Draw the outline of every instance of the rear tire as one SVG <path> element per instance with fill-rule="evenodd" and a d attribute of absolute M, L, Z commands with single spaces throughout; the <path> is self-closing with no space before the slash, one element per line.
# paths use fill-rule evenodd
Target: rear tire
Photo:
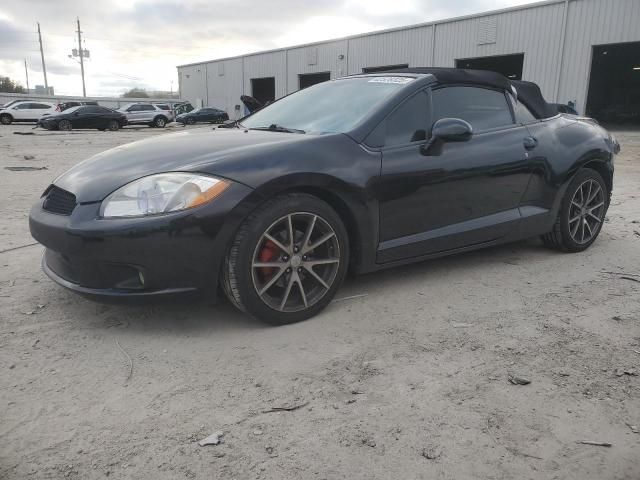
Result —
<path fill-rule="evenodd" d="M 541 238 L 545 246 L 558 250 L 571 253 L 584 251 L 594 243 L 598 236 L 604 223 L 605 216 L 609 206 L 609 192 L 601 175 L 593 169 L 585 168 L 577 173 L 569 185 L 562 201 L 557 219 L 551 232 L 545 234 Z"/>
<path fill-rule="evenodd" d="M 154 118 L 154 126 L 158 128 L 163 128 L 166 126 L 167 120 L 167 119 L 161 116 Z"/>
<path fill-rule="evenodd" d="M 346 230 L 339 216 L 328 204 L 314 196 L 298 193 L 293 193 L 272 198 L 248 216 L 240 227 L 224 261 L 221 274 L 221 283 L 227 296 L 236 307 L 256 318 L 275 325 L 289 324 L 307 319 L 317 314 L 329 304 L 346 276 L 349 260 L 349 244 Z"/>
<path fill-rule="evenodd" d="M 0 116 L 0 123 L 4 125 L 9 125 L 13 122 L 13 118 L 11 115 L 7 114 L 3 114 L 1 115 Z"/>

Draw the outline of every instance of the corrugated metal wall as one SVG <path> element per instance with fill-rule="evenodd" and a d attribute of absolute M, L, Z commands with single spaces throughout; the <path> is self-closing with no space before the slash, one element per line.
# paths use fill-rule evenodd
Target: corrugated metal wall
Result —
<path fill-rule="evenodd" d="M 240 97 L 243 93 L 243 58 L 237 58 L 223 61 L 209 63 L 207 66 L 207 91 L 205 92 L 208 96 L 205 101 L 207 106 L 212 106 L 226 110 L 232 119 L 240 118 L 243 114 L 244 110 L 240 101 Z M 239 109 L 235 108 L 239 105 Z"/>
<path fill-rule="evenodd" d="M 299 79 L 298 75 L 311 73 L 330 72 L 332 79 L 347 75 L 347 40 L 339 40 L 341 41 L 330 42 L 320 45 L 315 45 L 291 49 L 287 50 L 287 67 L 288 71 L 287 84 L 287 93 L 291 93 L 299 89 Z M 340 58 L 341 54 L 344 58 Z"/>
<path fill-rule="evenodd" d="M 244 92 L 250 95 L 252 91 L 251 86 L 251 79 L 256 78 L 275 77 L 275 97 L 279 98 L 287 94 L 287 50 L 281 50 L 275 52 L 251 55 L 244 57 Z"/>
<path fill-rule="evenodd" d="M 413 66 L 431 66 L 433 49 L 432 36 L 433 26 L 424 26 L 410 29 L 364 36 L 350 39 L 348 46 L 349 53 L 348 60 L 348 70 L 350 75 L 361 73 L 363 68 L 389 65 L 406 64 Z"/>
<path fill-rule="evenodd" d="M 360 73 L 363 68 L 399 64 L 413 66 L 432 66 L 453 67 L 457 59 L 524 53 L 523 78 L 537 82 L 548 100 L 562 102 L 575 101 L 579 111 L 585 110 L 593 45 L 640 41 L 640 0 L 556 0 L 502 11 L 412 27 L 262 53 L 215 62 L 179 67 L 182 97 L 195 101 L 200 98 L 208 104 L 226 108 L 231 117 L 241 94 L 251 94 L 251 78 L 275 77 L 276 98 L 298 90 L 298 74 L 330 72 L 331 78 Z M 224 81 L 219 79 L 218 65 L 222 61 L 225 65 Z M 208 68 L 208 82 L 204 78 L 204 68 Z M 228 68 L 234 74 L 227 75 Z"/>
<path fill-rule="evenodd" d="M 195 106 L 206 103 L 207 92 L 206 73 L 207 63 L 182 67 L 178 71 L 179 75 L 179 85 L 181 96 L 181 98 L 188 100 Z"/>
<path fill-rule="evenodd" d="M 576 101 L 580 111 L 584 111 L 586 104 L 593 46 L 616 43 L 622 43 L 640 41 L 640 0 L 577 0 L 570 2 L 563 65 L 560 75 L 559 99 L 564 103 L 570 100 Z M 640 64 L 640 50 L 637 57 Z"/>
<path fill-rule="evenodd" d="M 500 55 L 524 53 L 523 78 L 538 83 L 547 98 L 552 98 L 555 91 L 556 72 L 559 64 L 564 4 L 554 4 L 541 7 L 536 7 L 504 13 L 499 15 L 479 17 L 437 25 L 436 30 L 436 45 L 435 66 L 455 67 L 455 59 L 462 59 Z M 482 38 L 480 28 L 488 23 L 493 27 L 495 35 L 490 41 Z"/>

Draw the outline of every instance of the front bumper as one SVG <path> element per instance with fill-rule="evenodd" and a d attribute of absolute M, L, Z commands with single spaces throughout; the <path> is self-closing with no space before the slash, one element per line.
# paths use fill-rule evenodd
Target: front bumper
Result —
<path fill-rule="evenodd" d="M 245 214 L 241 201 L 253 190 L 240 184 L 233 184 L 223 195 L 210 204 L 197 208 L 165 215 L 125 219 L 99 219 L 100 203 L 78 204 L 69 216 L 56 214 L 43 210 L 41 201 L 32 208 L 29 219 L 32 236 L 46 248 L 43 260 L 43 270 L 55 282 L 79 294 L 111 300 L 122 298 L 149 298 L 203 291 L 215 297 L 220 266 L 226 252 L 228 243 Z"/>

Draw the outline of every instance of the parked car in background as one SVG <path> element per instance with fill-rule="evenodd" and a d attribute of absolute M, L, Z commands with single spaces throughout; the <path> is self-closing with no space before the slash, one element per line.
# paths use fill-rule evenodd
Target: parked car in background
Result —
<path fill-rule="evenodd" d="M 149 103 L 130 103 L 119 108 L 118 111 L 126 115 L 127 120 L 129 125 L 136 125 L 145 124 L 153 127 L 164 128 L 169 121 L 170 116 L 167 111 Z"/>
<path fill-rule="evenodd" d="M 537 85 L 514 81 L 494 72 L 440 68 L 415 68 L 329 80 L 284 97 L 243 120 L 239 129 L 196 129 L 147 139 L 95 155 L 56 178 L 30 212 L 31 235 L 46 247 L 42 268 L 56 282 L 83 295 L 106 298 L 147 298 L 201 290 L 211 300 L 220 286 L 234 305 L 249 314 L 275 324 L 291 323 L 314 316 L 330 303 L 348 270 L 362 273 L 539 236 L 547 246 L 565 252 L 583 252 L 595 242 L 604 224 L 614 182 L 614 158 L 621 147 L 613 136 L 590 119 L 560 114 L 544 100 Z"/>
<path fill-rule="evenodd" d="M 190 112 L 181 114 L 176 117 L 176 121 L 183 124 L 189 124 L 189 125 L 201 122 L 218 123 L 222 123 L 225 121 L 229 120 L 228 114 L 224 111 L 216 108 L 206 107 L 196 109 Z"/>
<path fill-rule="evenodd" d="M 61 112 L 73 107 L 85 105 L 98 105 L 98 101 L 68 101 L 61 103 L 57 104 L 56 109 L 56 111 Z"/>
<path fill-rule="evenodd" d="M 175 119 L 175 115 L 174 110 L 170 104 L 153 104 L 157 107 L 161 109 L 167 113 L 168 119 L 169 122 L 173 122 Z"/>
<path fill-rule="evenodd" d="M 0 105 L 0 110 L 3 109 L 10 107 L 10 106 L 22 101 L 29 101 L 31 100 L 19 99 L 15 99 L 17 100 L 13 100 L 2 105 Z"/>
<path fill-rule="evenodd" d="M 38 121 L 38 125 L 46 129 L 51 130 L 92 129 L 116 131 L 127 124 L 127 117 L 122 113 L 97 105 L 84 105 L 69 108 L 61 112 L 45 116 Z"/>
<path fill-rule="evenodd" d="M 176 116 L 193 111 L 194 109 L 193 105 L 189 102 L 183 102 L 181 103 L 177 103 L 173 105 L 173 109 Z"/>
<path fill-rule="evenodd" d="M 6 108 L 3 107 L 0 111 L 0 123 L 4 125 L 9 125 L 14 122 L 37 122 L 44 114 L 50 114 L 55 112 L 55 106 L 52 104 L 43 102 L 27 101 L 19 101 Z"/>

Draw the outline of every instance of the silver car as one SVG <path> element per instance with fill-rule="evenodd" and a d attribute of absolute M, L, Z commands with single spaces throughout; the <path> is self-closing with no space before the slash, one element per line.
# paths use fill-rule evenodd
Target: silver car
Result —
<path fill-rule="evenodd" d="M 165 110 L 155 105 L 148 103 L 130 103 L 119 108 L 118 111 L 125 114 L 129 125 L 144 124 L 154 127 L 163 128 L 168 123 L 174 120 L 174 116 L 171 110 Z"/>

